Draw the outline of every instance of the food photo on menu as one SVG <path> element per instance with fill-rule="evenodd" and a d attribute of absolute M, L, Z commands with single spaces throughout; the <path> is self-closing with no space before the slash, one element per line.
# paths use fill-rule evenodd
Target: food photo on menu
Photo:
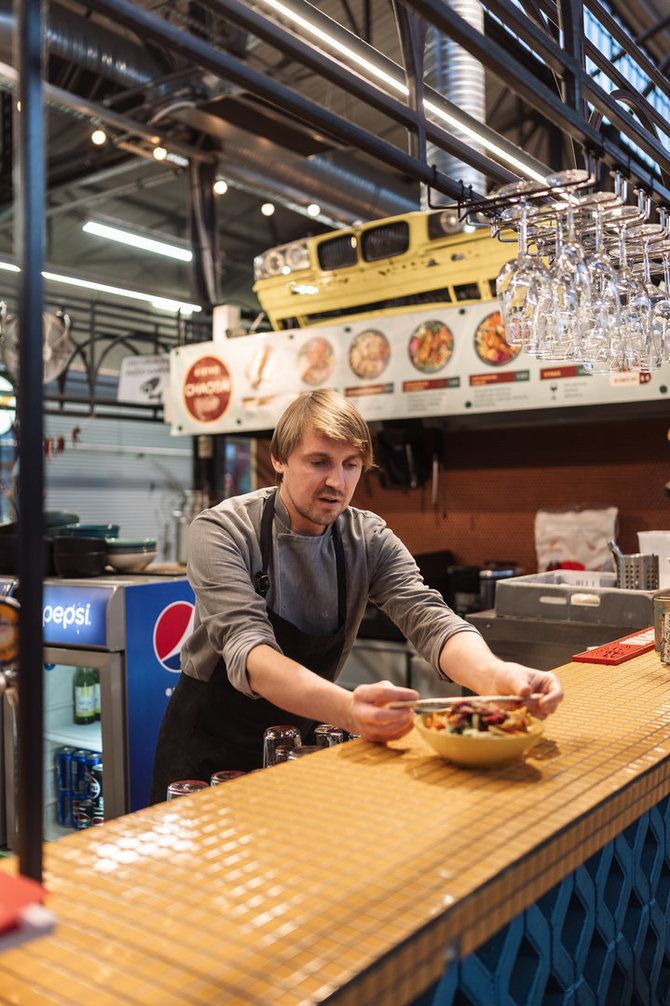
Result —
<path fill-rule="evenodd" d="M 408 347 L 410 360 L 416 369 L 425 373 L 433 373 L 445 366 L 453 353 L 454 341 L 453 332 L 440 320 L 428 320 L 423 322 L 415 329 L 410 338 Z"/>
<path fill-rule="evenodd" d="M 298 374 L 301 380 L 306 384 L 314 387 L 322 384 L 328 380 L 332 373 L 335 363 L 335 353 L 332 345 L 329 340 L 321 336 L 316 336 L 303 343 L 298 352 Z"/>
<path fill-rule="evenodd" d="M 356 376 L 363 380 L 370 380 L 378 378 L 383 373 L 387 366 L 391 355 L 391 347 L 388 339 L 381 331 L 370 329 L 359 333 L 352 339 L 349 349 L 349 362 L 351 369 Z"/>
<path fill-rule="evenodd" d="M 521 351 L 521 346 L 510 346 L 507 341 L 500 311 L 495 311 L 484 318 L 477 327 L 474 338 L 475 351 L 482 362 L 495 366 L 505 365 L 515 359 Z"/>

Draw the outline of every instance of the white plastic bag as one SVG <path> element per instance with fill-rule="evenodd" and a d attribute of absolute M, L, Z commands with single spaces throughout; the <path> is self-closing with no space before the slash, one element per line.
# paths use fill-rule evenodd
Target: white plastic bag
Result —
<path fill-rule="evenodd" d="M 612 559 L 608 544 L 609 539 L 616 538 L 618 509 L 614 507 L 599 509 L 589 509 L 557 512 L 540 510 L 535 515 L 535 544 L 539 573 L 550 569 L 565 568 L 612 571 Z"/>

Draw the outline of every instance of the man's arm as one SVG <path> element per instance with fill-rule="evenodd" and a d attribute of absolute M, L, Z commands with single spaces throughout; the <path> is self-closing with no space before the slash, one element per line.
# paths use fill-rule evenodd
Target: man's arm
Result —
<path fill-rule="evenodd" d="M 249 682 L 254 692 L 276 705 L 295 714 L 342 727 L 352 733 L 359 734 L 372 741 L 387 741 L 402 737 L 413 727 L 412 710 L 384 708 L 391 702 L 417 699 L 418 694 L 415 690 L 396 686 L 385 681 L 359 686 L 352 692 L 320 677 L 306 667 L 266 645 L 258 645 L 249 652 L 247 660 L 247 673 Z"/>
<path fill-rule="evenodd" d="M 517 663 L 504 661 L 494 655 L 482 637 L 475 632 L 463 631 L 451 636 L 443 646 L 440 656 L 440 668 L 445 675 L 479 694 L 505 695 L 516 694 L 524 697 L 540 693 L 542 698 L 528 702 L 528 707 L 534 715 L 543 717 L 555 711 L 563 696 L 563 689 L 556 674 L 527 667 Z"/>

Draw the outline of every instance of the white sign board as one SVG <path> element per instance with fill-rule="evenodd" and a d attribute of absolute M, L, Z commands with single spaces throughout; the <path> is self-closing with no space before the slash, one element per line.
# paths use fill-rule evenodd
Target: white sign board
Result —
<path fill-rule="evenodd" d="M 170 360 L 168 355 L 155 355 L 147 356 L 132 355 L 122 358 L 117 393 L 117 401 L 160 405 L 163 401 L 169 387 Z"/>
<path fill-rule="evenodd" d="M 500 337 L 500 318 L 495 301 L 464 307 L 455 306 L 350 323 L 282 331 L 183 346 L 170 352 L 171 431 L 174 435 L 270 430 L 289 401 L 299 393 L 319 387 L 330 387 L 353 399 L 367 421 L 467 414 L 480 414 L 670 399 L 670 364 L 651 374 L 590 375 L 578 364 L 544 362 L 508 346 Z"/>

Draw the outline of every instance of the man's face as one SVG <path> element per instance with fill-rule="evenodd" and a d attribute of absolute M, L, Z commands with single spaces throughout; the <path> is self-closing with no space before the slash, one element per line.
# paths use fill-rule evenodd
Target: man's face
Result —
<path fill-rule="evenodd" d="M 311 432 L 307 432 L 288 457 L 285 463 L 273 457 L 272 462 L 275 471 L 282 474 L 279 492 L 290 516 L 292 529 L 302 534 L 319 535 L 343 512 L 350 502 L 362 471 L 362 460 L 359 452 L 351 445 Z"/>

